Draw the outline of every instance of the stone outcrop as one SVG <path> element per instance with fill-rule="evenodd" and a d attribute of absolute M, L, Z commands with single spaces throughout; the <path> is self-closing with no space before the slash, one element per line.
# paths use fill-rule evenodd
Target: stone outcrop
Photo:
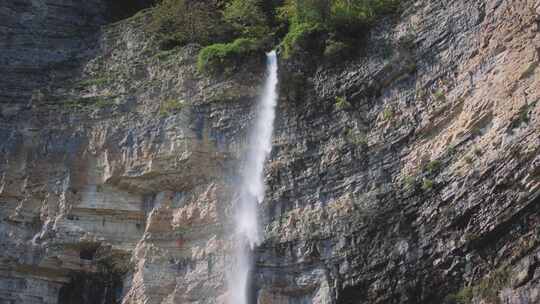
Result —
<path fill-rule="evenodd" d="M 410 1 L 399 17 L 382 20 L 365 39 L 355 59 L 331 63 L 308 53 L 300 58 L 280 61 L 281 92 L 272 155 L 267 166 L 267 198 L 259 211 L 266 230 L 263 243 L 257 248 L 251 297 L 258 303 L 534 303 L 539 301 L 540 140 L 539 43 L 540 6 L 533 0 L 440 1 Z M 0 216 L 0 303 L 224 303 L 226 298 L 226 270 L 229 264 L 230 203 L 234 198 L 233 189 L 264 68 L 257 62 L 247 62 L 237 74 L 212 78 L 196 73 L 197 44 L 160 52 L 142 26 L 148 21 L 148 10 L 111 24 L 128 13 L 112 12 L 111 2 L 37 1 L 13 1 L 0 7 L 2 78 L 0 82 Z"/>

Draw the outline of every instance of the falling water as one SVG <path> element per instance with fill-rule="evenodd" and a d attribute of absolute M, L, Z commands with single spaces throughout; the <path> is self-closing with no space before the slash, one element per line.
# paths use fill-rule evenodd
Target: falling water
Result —
<path fill-rule="evenodd" d="M 247 304 L 249 272 L 251 265 L 251 252 L 255 245 L 259 243 L 260 239 L 259 227 L 257 219 L 257 205 L 263 201 L 265 193 L 264 176 L 264 165 L 272 147 L 271 143 L 277 98 L 277 86 L 278 82 L 277 69 L 277 54 L 273 51 L 267 54 L 267 73 L 263 93 L 259 101 L 254 125 L 249 138 L 249 150 L 246 156 L 243 173 L 238 190 L 238 198 L 235 211 L 235 241 L 234 262 L 229 278 L 229 289 L 230 297 L 229 304 Z"/>

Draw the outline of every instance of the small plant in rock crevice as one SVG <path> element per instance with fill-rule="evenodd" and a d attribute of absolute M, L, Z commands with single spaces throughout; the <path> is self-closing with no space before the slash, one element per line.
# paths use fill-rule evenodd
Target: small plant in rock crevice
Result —
<path fill-rule="evenodd" d="M 170 99 L 163 103 L 160 107 L 159 114 L 162 116 L 166 116 L 170 114 L 175 113 L 179 111 L 184 108 L 185 104 L 185 101 L 183 100 Z"/>
<path fill-rule="evenodd" d="M 441 165 L 441 162 L 438 160 L 434 160 L 430 162 L 426 165 L 426 171 L 430 174 L 432 174 L 436 172 L 440 169 Z"/>
<path fill-rule="evenodd" d="M 324 53 L 324 57 L 329 60 L 334 61 L 340 61 L 350 56 L 351 51 L 351 47 L 347 42 L 330 39 L 328 39 L 325 46 Z"/>
<path fill-rule="evenodd" d="M 473 149 L 473 153 L 477 156 L 482 156 L 483 152 L 481 148 L 480 147 L 476 147 Z"/>
<path fill-rule="evenodd" d="M 442 102 L 446 100 L 446 96 L 444 92 L 445 91 L 438 89 L 440 90 L 435 91 L 433 94 L 433 95 L 437 101 L 441 101 Z"/>
<path fill-rule="evenodd" d="M 388 121 L 392 119 L 394 117 L 395 113 L 394 109 L 390 106 L 386 106 L 382 113 L 382 117 L 384 121 Z"/>
<path fill-rule="evenodd" d="M 83 80 L 78 83 L 79 86 L 82 87 L 99 86 L 105 85 L 111 81 L 109 78 L 110 77 L 99 77 L 97 78 L 92 78 Z"/>
<path fill-rule="evenodd" d="M 536 106 L 536 105 L 538 101 L 535 101 L 535 102 L 522 106 L 519 111 L 516 118 L 513 121 L 511 127 L 513 129 L 517 128 L 523 124 L 527 125 L 530 121 L 529 111 Z"/>
<path fill-rule="evenodd" d="M 447 149 L 447 154 L 451 156 L 455 154 L 457 151 L 457 147 L 455 146 L 449 146 Z"/>
<path fill-rule="evenodd" d="M 94 96 L 90 97 L 86 97 L 67 100 L 63 102 L 63 106 L 67 108 L 72 110 L 93 109 L 101 109 L 109 107 L 114 105 L 114 101 L 111 96 Z"/>
<path fill-rule="evenodd" d="M 482 135 L 482 131 L 480 127 L 476 126 L 472 128 L 470 132 L 472 134 L 470 135 L 476 136 L 480 136 Z"/>
<path fill-rule="evenodd" d="M 434 182 L 430 179 L 424 178 L 422 184 L 422 190 L 427 191 L 431 190 L 433 187 L 434 186 Z"/>
<path fill-rule="evenodd" d="M 407 188 L 412 188 L 416 183 L 416 178 L 414 176 L 406 175 L 408 176 L 404 176 L 403 181 L 404 186 Z"/>
<path fill-rule="evenodd" d="M 359 132 L 352 130 L 354 129 L 348 128 L 350 129 L 346 129 L 344 134 L 347 141 L 348 142 L 354 145 L 359 146 L 367 146 L 368 144 L 368 138 L 366 134 L 364 133 Z"/>
<path fill-rule="evenodd" d="M 341 96 L 337 96 L 335 99 L 335 108 L 338 110 L 346 110 L 351 108 L 351 104 L 350 103 L 345 97 Z"/>

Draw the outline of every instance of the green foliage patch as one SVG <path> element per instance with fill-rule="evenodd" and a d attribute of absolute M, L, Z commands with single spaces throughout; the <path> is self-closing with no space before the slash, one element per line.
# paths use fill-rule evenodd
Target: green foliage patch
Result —
<path fill-rule="evenodd" d="M 247 57 L 256 53 L 261 52 L 261 46 L 258 40 L 247 38 L 240 38 L 230 43 L 224 43 L 214 44 L 206 47 L 201 50 L 198 56 L 197 67 L 200 72 L 207 73 L 211 73 L 221 71 L 226 67 L 232 67 L 237 64 L 241 64 Z"/>
<path fill-rule="evenodd" d="M 79 87 L 86 87 L 95 86 L 102 86 L 112 81 L 107 77 L 98 77 L 96 78 L 92 78 L 83 80 L 78 83 Z"/>
<path fill-rule="evenodd" d="M 341 96 L 337 96 L 335 99 L 335 108 L 338 110 L 344 110 L 352 108 L 350 103 L 346 98 Z"/>
<path fill-rule="evenodd" d="M 351 128 L 347 128 L 344 133 L 347 141 L 348 142 L 356 146 L 360 146 L 367 147 L 368 145 L 368 138 L 366 133 L 355 131 Z"/>
<path fill-rule="evenodd" d="M 445 94 L 443 90 L 438 90 L 434 92 L 433 95 L 435 98 L 437 100 L 442 102 L 446 100 L 446 98 Z"/>
<path fill-rule="evenodd" d="M 166 116 L 179 111 L 184 108 L 185 104 L 184 100 L 170 99 L 163 103 L 160 108 L 159 113 L 162 116 Z"/>
<path fill-rule="evenodd" d="M 383 119 L 383 120 L 387 121 L 392 119 L 394 117 L 395 113 L 394 109 L 390 106 L 386 106 L 382 113 Z"/>
<path fill-rule="evenodd" d="M 198 69 L 203 72 L 233 69 L 248 55 L 261 54 L 279 42 L 282 52 L 282 57 L 288 58 L 297 54 L 302 50 L 325 56 L 327 59 L 344 58 L 349 54 L 356 39 L 361 36 L 379 16 L 395 11 L 399 4 L 399 0 L 273 0 L 269 1 L 257 0 L 160 0 L 150 13 L 150 21 L 146 28 L 156 37 L 162 50 L 168 50 L 190 43 L 196 43 L 203 46 L 198 59 Z"/>
<path fill-rule="evenodd" d="M 431 190 L 433 188 L 434 184 L 435 183 L 431 180 L 426 178 L 424 178 L 422 184 L 422 190 L 427 191 Z"/>
<path fill-rule="evenodd" d="M 500 267 L 488 276 L 482 279 L 473 286 L 466 286 L 456 293 L 448 295 L 445 302 L 450 304 L 471 304 L 475 298 L 486 300 L 490 303 L 501 303 L 499 296 L 499 293 L 502 289 L 510 284 L 511 275 L 511 271 L 510 267 Z"/>
<path fill-rule="evenodd" d="M 211 1 L 170 0 L 161 0 L 152 11 L 151 20 L 147 27 L 158 38 L 161 49 L 169 49 L 189 43 L 198 43 L 204 45 L 225 39 L 231 29 L 223 22 L 218 5 Z"/>
<path fill-rule="evenodd" d="M 351 47 L 350 44 L 343 41 L 334 40 L 332 39 L 328 39 L 325 46 L 324 53 L 325 58 L 329 60 L 340 60 L 348 57 L 351 51 Z"/>
<path fill-rule="evenodd" d="M 278 10 L 281 20 L 286 20 L 289 24 L 289 31 L 283 40 L 282 45 L 285 58 L 294 55 L 294 50 L 306 48 L 301 37 L 309 37 L 309 34 L 320 33 L 326 34 L 331 40 L 342 42 L 339 44 L 327 43 L 324 51 L 325 55 L 329 55 L 340 49 L 346 49 L 346 41 L 360 37 L 379 16 L 393 12 L 399 7 L 400 0 L 287 0 Z"/>
<path fill-rule="evenodd" d="M 75 110 L 89 109 L 96 108 L 105 108 L 114 105 L 114 101 L 108 96 L 97 96 L 93 97 L 85 97 L 73 99 L 70 99 L 63 101 L 63 106 L 70 109 Z"/>
<path fill-rule="evenodd" d="M 224 20 L 230 25 L 243 37 L 263 38 L 271 32 L 268 19 L 262 9 L 262 0 L 232 0 L 227 4 L 223 14 Z"/>
<path fill-rule="evenodd" d="M 412 188 L 416 183 L 416 177 L 408 175 L 406 176 L 404 176 L 403 181 L 405 187 L 408 188 Z"/>
<path fill-rule="evenodd" d="M 426 165 L 426 171 L 430 174 L 432 174 L 436 172 L 440 169 L 441 165 L 441 162 L 437 160 L 434 160 L 430 162 Z"/>
<path fill-rule="evenodd" d="M 301 50 L 310 48 L 308 46 L 312 44 L 322 32 L 320 25 L 316 23 L 300 23 L 298 24 L 294 23 L 287 34 L 283 39 L 281 44 L 282 52 L 284 58 L 289 58 Z"/>

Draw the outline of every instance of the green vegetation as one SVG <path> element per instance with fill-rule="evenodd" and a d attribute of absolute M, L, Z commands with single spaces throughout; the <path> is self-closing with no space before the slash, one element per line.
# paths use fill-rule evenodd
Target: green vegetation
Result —
<path fill-rule="evenodd" d="M 463 288 L 457 293 L 448 295 L 445 302 L 455 304 L 471 304 L 475 298 L 479 299 L 486 300 L 490 303 L 500 303 L 499 292 L 505 287 L 509 285 L 511 276 L 511 271 L 510 267 L 501 267 L 483 279 L 473 286 L 467 286 Z"/>
<path fill-rule="evenodd" d="M 284 58 L 289 58 L 303 49 L 310 49 L 309 45 L 311 45 L 315 42 L 316 43 L 318 37 L 322 31 L 318 24 L 302 23 L 299 24 L 293 23 L 290 28 L 289 32 L 284 38 L 281 44 Z"/>
<path fill-rule="evenodd" d="M 227 4 L 223 14 L 224 20 L 238 33 L 243 37 L 263 38 L 271 32 L 268 19 L 263 10 L 262 9 L 262 0 L 233 0 Z"/>
<path fill-rule="evenodd" d="M 162 50 L 168 50 L 190 43 L 196 43 L 204 47 L 201 51 L 198 60 L 198 70 L 205 72 L 215 72 L 235 67 L 244 62 L 247 56 L 259 55 L 280 41 L 282 56 L 286 58 L 293 56 L 302 50 L 315 51 L 314 55 L 324 55 L 326 59 L 341 58 L 350 54 L 353 46 L 379 16 L 394 12 L 398 7 L 400 0 L 273 0 L 269 1 L 257 0 L 160 0 L 150 13 L 151 19 L 146 28 L 155 38 Z M 222 69 L 215 69 L 218 64 Z"/>
<path fill-rule="evenodd" d="M 481 148 L 479 147 L 475 147 L 473 151 L 473 153 L 477 156 L 482 156 L 483 152 Z"/>
<path fill-rule="evenodd" d="M 430 162 L 426 165 L 426 171 L 430 174 L 432 174 L 436 172 L 440 169 L 441 165 L 441 162 L 437 160 L 434 160 Z"/>
<path fill-rule="evenodd" d="M 521 109 L 519 113 L 519 121 L 526 124 L 530 121 L 529 120 L 528 107 L 525 107 Z"/>
<path fill-rule="evenodd" d="M 159 113 L 162 116 L 166 116 L 179 111 L 185 106 L 185 102 L 182 100 L 170 99 L 163 103 L 160 108 Z"/>
<path fill-rule="evenodd" d="M 406 188 L 410 188 L 414 186 L 416 182 L 416 178 L 413 176 L 408 175 L 403 178 L 403 182 Z"/>
<path fill-rule="evenodd" d="M 219 72 L 228 67 L 232 67 L 237 64 L 241 64 L 244 59 L 251 54 L 257 53 L 261 51 L 261 46 L 256 39 L 240 38 L 230 43 L 214 44 L 206 47 L 201 50 L 198 57 L 197 67 L 200 72 L 209 73 Z"/>
<path fill-rule="evenodd" d="M 102 96 L 97 96 L 95 97 L 86 97 L 75 99 L 70 99 L 63 102 L 63 106 L 73 110 L 81 110 L 87 108 L 103 108 L 114 105 L 114 101 L 110 98 L 106 99 Z"/>
<path fill-rule="evenodd" d="M 535 102 L 528 104 L 525 105 L 520 108 L 517 118 L 513 120 L 511 128 L 513 129 L 518 127 L 523 124 L 527 124 L 530 122 L 529 111 L 535 107 L 538 101 L 535 101 Z"/>
<path fill-rule="evenodd" d="M 406 65 L 406 69 L 408 73 L 412 73 L 416 72 L 418 67 L 416 62 L 411 62 Z"/>
<path fill-rule="evenodd" d="M 443 90 L 438 90 L 434 92 L 433 95 L 434 96 L 436 100 L 441 101 L 445 101 L 446 99 L 446 98 L 445 94 Z"/>
<path fill-rule="evenodd" d="M 432 180 L 425 178 L 423 180 L 422 186 L 422 190 L 427 191 L 431 190 L 433 188 L 434 184 L 434 182 Z"/>
<path fill-rule="evenodd" d="M 338 60 L 348 57 L 351 52 L 351 46 L 348 44 L 344 42 L 331 39 L 326 40 L 326 45 L 324 51 L 324 55 L 326 59 L 333 60 L 337 59 Z"/>
<path fill-rule="evenodd" d="M 457 146 L 453 145 L 451 147 L 450 145 L 447 149 L 447 154 L 451 156 L 452 155 L 454 155 L 457 151 Z"/>
<path fill-rule="evenodd" d="M 208 0 L 199 1 L 185 0 L 160 0 L 152 12 L 152 19 L 147 29 L 157 37 L 161 50 L 169 50 L 190 43 L 196 43 L 206 47 L 201 50 L 198 60 L 198 67 L 201 72 L 216 72 L 222 70 L 215 68 L 221 64 L 223 71 L 242 63 L 245 58 L 256 53 L 263 53 L 262 41 L 272 34 L 269 18 L 263 8 L 263 0 L 222 0 L 218 1 Z"/>
<path fill-rule="evenodd" d="M 539 63 L 537 62 L 533 62 L 523 71 L 520 77 L 520 80 L 526 79 L 532 75 L 534 75 L 534 72 L 539 65 Z"/>
<path fill-rule="evenodd" d="M 352 36 L 361 34 L 361 32 L 380 15 L 392 12 L 396 10 L 399 4 L 399 0 L 287 0 L 283 6 L 279 8 L 281 18 L 286 18 L 292 23 L 298 23 L 319 24 L 335 34 Z"/>
<path fill-rule="evenodd" d="M 337 96 L 335 99 L 335 108 L 338 110 L 343 110 L 350 109 L 351 107 L 351 105 L 345 97 Z"/>
<path fill-rule="evenodd" d="M 107 77 L 99 77 L 97 78 L 92 78 L 83 80 L 78 83 L 79 87 L 87 87 L 96 85 L 97 86 L 101 86 L 106 84 L 110 82 L 110 79 Z"/>
<path fill-rule="evenodd" d="M 478 136 L 482 135 L 482 130 L 477 126 L 474 127 L 470 130 L 472 131 L 470 131 L 473 136 Z"/>
<path fill-rule="evenodd" d="M 393 118 L 395 113 L 393 108 L 389 106 L 387 106 L 383 111 L 383 120 L 387 121 L 392 119 Z"/>
<path fill-rule="evenodd" d="M 348 142 L 354 145 L 359 146 L 364 146 L 364 147 L 368 145 L 368 138 L 366 134 L 362 133 L 356 132 L 352 129 L 348 128 L 350 129 L 346 129 L 345 133 L 345 137 Z"/>
<path fill-rule="evenodd" d="M 471 242 L 479 238 L 479 237 L 476 233 L 472 232 L 467 232 L 463 235 L 463 239 L 464 238 L 466 242 Z"/>
<path fill-rule="evenodd" d="M 99 98 L 94 101 L 94 106 L 98 108 L 104 108 L 113 105 L 113 104 L 112 100 L 108 100 Z"/>
<path fill-rule="evenodd" d="M 348 42 L 360 37 L 376 19 L 380 15 L 391 13 L 397 9 L 399 4 L 399 0 L 286 0 L 284 5 L 278 8 L 279 16 L 281 20 L 289 23 L 289 31 L 283 40 L 282 45 L 284 52 L 284 57 L 289 57 L 295 54 L 295 51 L 311 46 L 304 43 L 306 38 L 318 35 L 321 38 L 340 42 L 339 49 L 346 49 Z M 326 42 L 324 54 L 331 54 L 337 49 L 333 42 Z"/>
<path fill-rule="evenodd" d="M 172 50 L 167 50 L 161 51 L 155 54 L 154 57 L 160 61 L 167 61 L 173 58 L 174 55 L 177 54 L 178 50 L 179 49 L 170 49 Z"/>
<path fill-rule="evenodd" d="M 444 303 L 447 304 L 468 304 L 472 302 L 473 296 L 473 289 L 470 287 L 464 287 L 457 293 L 448 295 L 445 299 Z"/>
<path fill-rule="evenodd" d="M 152 12 L 152 19 L 148 26 L 149 31 L 157 36 L 161 49 L 169 49 L 189 43 L 198 43 L 204 45 L 223 40 L 231 30 L 223 21 L 220 15 L 219 6 L 210 1 L 170 0 L 161 0 Z"/>

